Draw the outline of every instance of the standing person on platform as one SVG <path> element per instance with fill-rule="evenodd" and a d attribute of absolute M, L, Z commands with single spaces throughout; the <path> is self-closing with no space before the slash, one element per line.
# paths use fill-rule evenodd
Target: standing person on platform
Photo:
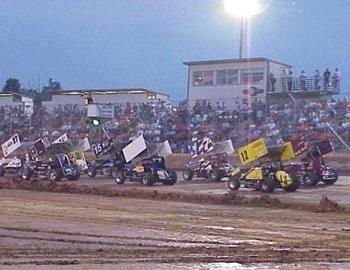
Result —
<path fill-rule="evenodd" d="M 302 70 L 299 77 L 300 85 L 300 90 L 304 91 L 307 90 L 306 87 L 306 75 L 304 70 Z"/>
<path fill-rule="evenodd" d="M 289 71 L 288 77 L 287 79 L 287 83 L 288 91 L 291 92 L 293 87 L 293 75 L 292 71 Z"/>
<path fill-rule="evenodd" d="M 337 89 L 339 85 L 340 77 L 340 72 L 338 68 L 336 68 L 334 73 L 332 77 L 332 87 L 335 89 Z"/>
<path fill-rule="evenodd" d="M 276 79 L 273 73 L 270 73 L 269 79 L 270 85 L 270 90 L 271 92 L 275 92 L 275 87 Z"/>
<path fill-rule="evenodd" d="M 313 75 L 314 75 L 314 86 L 315 90 L 319 90 L 320 88 L 320 84 L 319 86 L 320 80 L 320 75 L 321 75 L 319 70 L 317 69 L 316 69 Z"/>
<path fill-rule="evenodd" d="M 286 92 L 287 88 L 287 79 L 288 75 L 285 69 L 283 69 L 281 75 L 282 87 L 282 91 L 285 92 Z"/>
<path fill-rule="evenodd" d="M 331 74 L 328 68 L 327 67 L 324 73 L 323 72 L 324 82 L 324 90 L 326 91 L 328 89 L 329 85 L 329 81 Z"/>

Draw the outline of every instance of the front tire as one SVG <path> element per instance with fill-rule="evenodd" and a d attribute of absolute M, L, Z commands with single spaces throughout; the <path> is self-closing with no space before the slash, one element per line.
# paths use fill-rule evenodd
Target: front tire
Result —
<path fill-rule="evenodd" d="M 183 177 L 185 181 L 191 181 L 193 178 L 194 173 L 190 168 L 186 168 L 183 173 Z"/>
<path fill-rule="evenodd" d="M 115 170 L 114 175 L 115 175 L 114 180 L 115 183 L 120 185 L 125 183 L 125 176 L 123 172 L 119 170 Z"/>
<path fill-rule="evenodd" d="M 71 181 L 75 181 L 79 179 L 80 177 L 80 173 L 77 168 L 76 171 L 74 175 L 71 175 L 67 176 L 67 179 Z"/>
<path fill-rule="evenodd" d="M 262 192 L 267 193 L 271 193 L 273 192 L 275 187 L 274 182 L 273 180 L 268 178 L 269 179 L 263 179 L 259 181 L 259 190 Z"/>
<path fill-rule="evenodd" d="M 294 192 L 299 188 L 300 184 L 300 180 L 297 178 L 292 178 L 292 184 L 290 186 L 286 187 L 284 187 L 284 190 L 287 192 Z"/>
<path fill-rule="evenodd" d="M 5 170 L 3 166 L 0 166 L 0 177 L 3 177 L 5 174 Z"/>
<path fill-rule="evenodd" d="M 228 188 L 233 191 L 235 191 L 239 189 L 240 187 L 240 182 L 239 175 L 234 175 L 236 176 L 230 176 L 229 179 L 228 184 Z"/>
<path fill-rule="evenodd" d="M 87 173 L 90 178 L 95 178 L 95 177 L 97 173 L 97 171 L 95 167 L 94 166 L 90 166 L 92 167 L 89 167 Z"/>
<path fill-rule="evenodd" d="M 213 181 L 221 181 L 222 177 L 222 172 L 220 170 L 214 169 L 213 170 L 209 172 L 209 179 Z"/>
<path fill-rule="evenodd" d="M 48 179 L 53 182 L 59 181 L 61 178 L 61 177 L 60 173 L 56 170 L 51 170 L 53 171 L 50 171 L 48 175 Z"/>
<path fill-rule="evenodd" d="M 144 176 L 142 180 L 143 184 L 147 186 L 151 186 L 154 185 L 155 181 L 156 183 L 156 176 L 150 172 L 148 173 Z"/>
<path fill-rule="evenodd" d="M 303 181 L 306 186 L 311 187 L 315 186 L 319 181 L 319 178 L 317 174 L 313 173 L 308 173 L 304 175 Z"/>
<path fill-rule="evenodd" d="M 21 179 L 25 181 L 30 180 L 32 174 L 31 171 L 27 170 L 23 170 L 21 175 Z"/>

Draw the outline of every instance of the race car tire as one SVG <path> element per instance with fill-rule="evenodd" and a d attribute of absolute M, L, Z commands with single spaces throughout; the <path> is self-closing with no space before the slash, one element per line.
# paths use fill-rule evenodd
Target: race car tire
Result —
<path fill-rule="evenodd" d="M 80 177 L 80 173 L 78 169 L 76 169 L 76 173 L 73 175 L 67 175 L 67 179 L 71 181 L 75 181 L 79 179 Z"/>
<path fill-rule="evenodd" d="M 189 168 L 185 168 L 185 170 L 183 172 L 183 177 L 185 181 L 191 181 L 193 178 L 194 172 Z"/>
<path fill-rule="evenodd" d="M 113 178 L 115 183 L 120 185 L 125 183 L 125 176 L 123 172 L 119 170 L 115 169 L 114 170 L 113 175 L 114 173 L 114 178 Z"/>
<path fill-rule="evenodd" d="M 177 176 L 176 171 L 170 170 L 168 170 L 169 176 L 170 174 L 170 179 L 167 179 L 163 180 L 163 184 L 166 185 L 174 185 L 177 181 Z"/>
<path fill-rule="evenodd" d="M 5 170 L 3 166 L 0 166 L 0 177 L 3 177 L 5 174 Z"/>
<path fill-rule="evenodd" d="M 300 184 L 300 180 L 296 177 L 292 177 L 292 184 L 288 186 L 283 188 L 286 192 L 294 192 L 299 188 Z"/>
<path fill-rule="evenodd" d="M 17 177 L 21 178 L 22 172 L 23 174 L 23 170 L 24 169 L 20 168 L 16 170 Z"/>
<path fill-rule="evenodd" d="M 144 176 L 142 180 L 143 184 L 147 186 L 151 186 L 154 185 L 155 181 L 156 183 L 156 176 L 150 172 L 145 175 Z"/>
<path fill-rule="evenodd" d="M 21 179 L 25 181 L 30 180 L 32 173 L 28 170 L 23 170 L 21 174 Z"/>
<path fill-rule="evenodd" d="M 332 185 L 338 180 L 338 176 L 337 172 L 333 169 L 328 170 L 331 171 L 333 173 L 334 177 L 335 178 L 329 179 L 322 179 L 322 181 L 323 181 L 325 185 Z"/>
<path fill-rule="evenodd" d="M 317 174 L 313 173 L 308 173 L 304 175 L 303 182 L 306 186 L 311 187 L 315 186 L 319 181 L 319 176 Z"/>
<path fill-rule="evenodd" d="M 95 167 L 94 166 L 90 166 L 92 167 L 89 167 L 87 171 L 87 175 L 91 178 L 95 178 L 97 173 L 97 171 Z"/>
<path fill-rule="evenodd" d="M 235 191 L 239 189 L 240 187 L 240 182 L 239 175 L 234 175 L 236 176 L 230 176 L 229 179 L 228 184 L 228 188 L 233 191 Z"/>
<path fill-rule="evenodd" d="M 267 193 L 271 193 L 273 192 L 275 187 L 274 182 L 272 179 L 268 178 L 267 179 L 263 179 L 259 181 L 259 190 L 262 192 Z"/>
<path fill-rule="evenodd" d="M 210 180 L 215 181 L 221 181 L 221 180 L 223 176 L 222 172 L 220 170 L 214 169 L 208 173 L 210 174 L 208 175 Z"/>
<path fill-rule="evenodd" d="M 60 173 L 56 170 L 51 170 L 50 172 L 49 170 L 48 179 L 49 180 L 53 182 L 60 181 L 62 177 Z"/>

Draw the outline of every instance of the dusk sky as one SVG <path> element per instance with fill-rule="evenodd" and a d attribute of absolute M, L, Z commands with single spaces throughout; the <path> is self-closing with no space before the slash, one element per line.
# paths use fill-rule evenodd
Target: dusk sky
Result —
<path fill-rule="evenodd" d="M 64 89 L 101 88 L 123 88 L 140 87 L 156 90 L 170 94 L 173 100 L 185 100 L 187 83 L 187 67 L 181 64 L 186 61 L 237 58 L 238 54 L 239 32 L 238 20 L 231 19 L 223 10 L 223 0 L 44 0 L 0 0 L 0 87 L 2 88 L 7 78 L 12 77 L 18 78 L 24 87 L 42 87 L 50 77 L 60 82 Z M 349 21 L 350 0 L 274 0 L 266 11 L 252 19 L 249 47 L 249 57 L 266 57 L 292 65 L 295 75 L 299 75 L 301 68 L 310 76 L 316 67 L 323 72 L 327 66 L 333 72 L 336 66 L 341 70 L 341 90 L 344 95 L 350 88 L 350 25 Z"/>

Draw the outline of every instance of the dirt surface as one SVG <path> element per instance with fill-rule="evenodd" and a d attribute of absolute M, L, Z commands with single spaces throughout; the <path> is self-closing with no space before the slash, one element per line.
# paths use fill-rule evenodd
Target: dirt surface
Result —
<path fill-rule="evenodd" d="M 350 214 L 350 185 L 349 176 L 341 176 L 334 186 L 327 186 L 321 183 L 316 186 L 311 188 L 301 187 L 296 192 L 288 193 L 281 189 L 276 189 L 274 193 L 265 194 L 255 190 L 242 188 L 235 192 L 228 191 L 226 179 L 220 182 L 213 182 L 209 180 L 201 179 L 197 179 L 187 182 L 182 180 L 181 173 L 178 173 L 178 181 L 176 185 L 172 186 L 165 186 L 159 183 L 151 187 L 145 186 L 139 183 L 135 183 L 127 182 L 123 185 L 117 185 L 109 177 L 98 177 L 93 179 L 83 176 L 77 181 L 62 181 L 53 183 L 45 180 L 19 181 L 13 178 L 0 178 L 0 188 L 33 190 L 38 191 L 50 191 L 50 192 L 99 195 L 113 197 L 128 197 L 144 199 L 153 199 L 165 201 L 174 201 L 230 205 L 267 207 L 296 209 L 307 210 L 318 212 L 343 211 Z"/>
<path fill-rule="evenodd" d="M 181 180 L 174 186 L 164 186 L 160 184 L 153 187 L 146 187 L 138 183 L 127 183 L 121 186 L 114 184 L 111 179 L 100 177 L 91 180 L 85 176 L 80 180 L 72 182 L 66 181 L 55 183 L 44 181 L 21 182 L 13 179 L 0 178 L 0 269 L 61 269 L 68 266 L 72 269 L 213 269 L 219 270 L 234 269 L 240 270 L 257 269 L 350 269 L 350 185 L 347 177 L 341 177 L 334 186 L 326 187 L 322 185 L 312 188 L 302 188 L 293 194 L 280 191 L 268 195 L 245 188 L 233 193 L 229 192 L 225 182 L 212 182 L 198 179 L 188 182 Z"/>

